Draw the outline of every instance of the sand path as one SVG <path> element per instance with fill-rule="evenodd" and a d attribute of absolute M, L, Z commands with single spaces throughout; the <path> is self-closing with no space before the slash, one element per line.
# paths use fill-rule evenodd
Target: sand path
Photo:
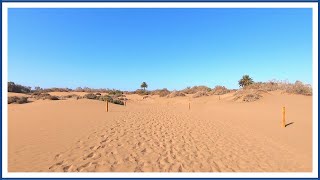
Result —
<path fill-rule="evenodd" d="M 307 109 L 311 109 L 311 98 L 296 96 L 285 96 L 284 100 L 292 111 L 290 117 L 296 124 L 284 130 L 279 127 L 277 114 L 277 110 L 282 101 L 279 96 L 269 97 L 256 103 L 235 103 L 227 100 L 230 96 L 226 95 L 219 101 L 216 96 L 192 99 L 191 111 L 187 107 L 190 98 L 186 97 L 172 99 L 153 97 L 144 100 L 139 96 L 132 96 L 126 107 L 110 104 L 110 112 L 104 112 L 105 103 L 100 101 L 88 100 L 41 101 L 23 105 L 9 105 L 9 171 L 17 171 L 102 172 L 290 172 L 312 171 L 311 140 L 311 110 L 301 110 L 301 104 Z M 268 114 L 261 115 L 268 107 Z M 262 122 L 256 122 L 259 117 Z"/>
<path fill-rule="evenodd" d="M 91 134 L 85 139 L 79 142 L 70 150 L 60 154 L 56 159 L 56 163 L 50 167 L 50 171 L 91 171 L 114 172 L 209 172 L 249 172 L 272 171 L 276 172 L 287 171 L 306 171 L 310 170 L 310 166 L 306 165 L 304 156 L 300 155 L 277 142 L 272 139 L 249 133 L 248 129 L 241 126 L 233 126 L 224 121 L 201 117 L 197 113 L 165 104 L 160 105 L 139 103 L 141 104 L 132 108 L 128 107 L 115 119 L 111 126 L 105 127 Z"/>

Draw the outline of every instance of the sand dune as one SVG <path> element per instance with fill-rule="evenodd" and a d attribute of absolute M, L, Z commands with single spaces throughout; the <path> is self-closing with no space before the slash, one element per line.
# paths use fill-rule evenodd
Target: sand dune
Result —
<path fill-rule="evenodd" d="M 109 104 L 110 112 L 105 112 L 105 102 L 85 99 L 77 100 L 72 99 L 57 101 L 37 101 L 27 104 L 9 104 L 9 171 L 14 172 L 79 172 L 224 172 L 303 172 L 312 171 L 312 97 L 297 95 L 289 95 L 272 92 L 259 101 L 249 103 L 233 102 L 232 97 L 233 93 L 217 96 L 194 98 L 189 94 L 185 97 L 165 98 L 154 96 L 145 99 L 138 95 L 126 95 L 130 99 L 125 106 Z M 292 123 L 285 128 L 281 128 L 281 106 L 286 106 L 287 112 L 287 124 Z M 191 109 L 187 109 L 190 101 Z"/>

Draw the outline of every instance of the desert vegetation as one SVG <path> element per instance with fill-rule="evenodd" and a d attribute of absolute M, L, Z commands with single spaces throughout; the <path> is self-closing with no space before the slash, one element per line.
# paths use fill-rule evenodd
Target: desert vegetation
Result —
<path fill-rule="evenodd" d="M 21 104 L 28 103 L 28 97 L 23 97 L 11 96 L 13 97 L 8 97 L 8 104 Z"/>
<path fill-rule="evenodd" d="M 209 96 L 208 93 L 209 92 L 204 91 L 200 91 L 196 93 L 191 97 L 196 98 L 197 98 L 205 96 Z"/>
<path fill-rule="evenodd" d="M 286 81 L 282 81 L 272 80 L 268 82 L 259 82 L 248 85 L 245 89 L 253 89 L 269 91 L 281 90 L 281 91 L 292 94 L 298 94 L 310 96 L 312 95 L 312 89 L 311 85 L 302 83 L 301 81 L 297 81 L 294 83 L 290 83 Z"/>
<path fill-rule="evenodd" d="M 168 89 L 164 88 L 163 89 L 159 89 L 155 90 L 150 93 L 152 95 L 159 95 L 160 97 L 164 97 L 170 94 L 171 93 Z"/>
<path fill-rule="evenodd" d="M 185 93 L 178 91 L 174 91 L 172 92 L 168 95 L 167 96 L 168 98 L 181 97 L 186 96 Z"/>
<path fill-rule="evenodd" d="M 16 84 L 13 82 L 8 82 L 8 92 L 23 93 L 30 93 L 31 91 L 31 87 L 24 86 L 22 85 Z"/>
<path fill-rule="evenodd" d="M 41 100 L 39 99 L 46 100 L 59 100 L 61 99 L 57 96 L 53 96 L 47 93 L 43 93 L 35 92 L 36 93 L 32 93 L 31 98 L 33 98 L 37 100 Z"/>
<path fill-rule="evenodd" d="M 134 91 L 123 91 L 115 89 L 97 89 L 85 87 L 83 88 L 79 87 L 75 89 L 65 88 L 47 88 L 45 89 L 38 86 L 33 89 L 29 86 L 25 86 L 12 82 L 8 82 L 8 92 L 22 93 L 30 95 L 30 98 L 37 100 L 41 99 L 44 100 L 61 100 L 69 98 L 83 99 L 91 99 L 95 100 L 106 101 L 117 104 L 123 105 L 126 99 L 125 94 L 137 94 L 144 97 L 152 95 L 159 95 L 159 97 L 166 97 L 170 98 L 177 97 L 182 97 L 192 93 L 192 98 L 197 98 L 205 96 L 226 94 L 232 92 L 235 101 L 250 102 L 261 99 L 265 93 L 278 90 L 284 93 L 311 96 L 312 94 L 312 86 L 308 84 L 305 84 L 300 81 L 296 81 L 294 84 L 286 81 L 281 81 L 273 80 L 266 82 L 256 82 L 248 75 L 244 75 L 238 82 L 240 89 L 235 90 L 231 90 L 223 86 L 218 85 L 213 88 L 205 86 L 198 86 L 184 88 L 186 89 L 170 91 L 166 88 L 153 90 L 145 90 L 148 88 L 148 84 L 144 82 L 139 86 L 143 89 L 138 89 Z M 82 96 L 71 94 L 64 96 L 55 96 L 48 94 L 51 92 L 87 92 L 89 93 Z M 15 97 L 10 99 L 9 104 L 14 103 L 20 104 L 28 101 L 27 100 Z M 101 93 L 104 93 L 108 95 L 102 95 Z"/>
<path fill-rule="evenodd" d="M 212 94 L 217 95 L 222 95 L 230 92 L 230 90 L 223 86 L 215 86 L 211 91 Z"/>
<path fill-rule="evenodd" d="M 254 82 L 250 76 L 248 75 L 244 75 L 238 82 L 240 87 L 245 87 L 254 83 Z"/>
<path fill-rule="evenodd" d="M 148 86 L 146 82 L 144 82 L 141 84 L 141 89 L 142 87 L 144 91 Z"/>
<path fill-rule="evenodd" d="M 122 97 L 124 96 L 119 96 L 118 94 L 112 95 L 107 95 L 101 96 L 103 95 L 98 95 L 91 93 L 85 95 L 81 98 L 87 99 L 103 101 L 105 101 L 116 104 L 123 105 L 124 105 L 123 99 L 124 100 L 128 100 L 125 98 Z"/>
<path fill-rule="evenodd" d="M 201 91 L 207 92 L 211 91 L 211 88 L 210 88 L 206 86 L 195 86 L 191 87 L 188 87 L 180 91 L 185 94 L 194 94 Z"/>

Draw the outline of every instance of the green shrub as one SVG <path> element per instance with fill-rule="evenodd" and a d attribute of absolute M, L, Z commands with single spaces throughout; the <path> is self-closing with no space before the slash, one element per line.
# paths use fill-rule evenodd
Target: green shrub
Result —
<path fill-rule="evenodd" d="M 254 83 L 254 82 L 250 76 L 248 75 L 244 75 L 238 82 L 240 87 L 245 87 L 249 85 Z"/>

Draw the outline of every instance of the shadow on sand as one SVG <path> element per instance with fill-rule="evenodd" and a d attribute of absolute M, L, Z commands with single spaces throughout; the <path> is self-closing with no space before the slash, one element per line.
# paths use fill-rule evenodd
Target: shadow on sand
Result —
<path fill-rule="evenodd" d="M 294 124 L 294 122 L 291 122 L 287 124 L 284 126 L 286 127 L 290 125 Z"/>

